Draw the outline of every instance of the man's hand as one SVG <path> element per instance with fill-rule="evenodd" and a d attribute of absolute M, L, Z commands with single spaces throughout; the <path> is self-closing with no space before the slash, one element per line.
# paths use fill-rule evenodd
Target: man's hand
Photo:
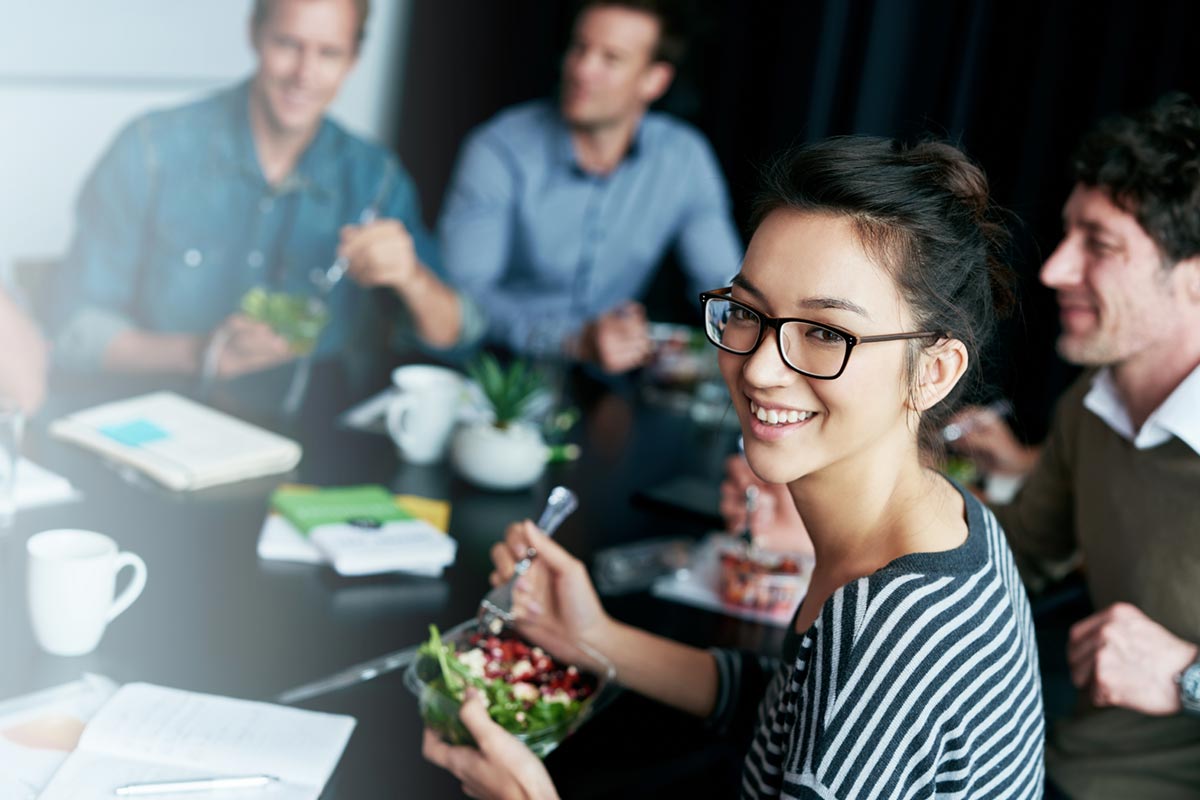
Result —
<path fill-rule="evenodd" d="M 756 509 L 753 513 L 750 525 L 756 545 L 772 550 L 810 554 L 814 553 L 812 542 L 786 485 L 763 483 L 752 471 L 744 458 L 736 455 L 726 459 L 726 476 L 721 485 L 720 511 L 729 533 L 738 533 L 746 528 L 745 496 L 746 488 L 751 485 L 757 486 L 759 491 Z"/>
<path fill-rule="evenodd" d="M 382 219 L 361 225 L 348 225 L 341 228 L 338 255 L 349 260 L 347 275 L 364 287 L 387 287 L 403 295 L 406 285 L 413 281 L 420 268 L 420 264 L 412 237 L 402 223 L 393 219 Z"/>
<path fill-rule="evenodd" d="M 1134 606 L 1126 603 L 1117 603 L 1073 625 L 1069 635 L 1068 658 L 1074 685 L 1088 692 L 1094 705 L 1122 707 L 1150 715 L 1164 716 L 1181 711 L 1179 689 L 1174 679 L 1196 659 L 1200 648 L 1175 636 Z"/>
<path fill-rule="evenodd" d="M 958 433 L 958 438 L 949 443 L 952 449 L 970 458 L 983 472 L 1010 475 L 1025 475 L 1033 469 L 1040 454 L 1040 448 L 1024 446 L 1014 435 L 1002 417 L 993 410 L 983 407 L 973 406 L 964 409 L 954 416 L 950 424 Z"/>
<path fill-rule="evenodd" d="M 212 358 L 213 377 L 231 378 L 276 366 L 295 358 L 296 354 L 286 340 L 265 323 L 254 320 L 241 313 L 235 313 L 226 319 L 209 339 L 204 355 L 205 360 Z"/>
<path fill-rule="evenodd" d="M 586 326 L 581 336 L 581 354 L 584 360 L 594 361 L 608 374 L 617 374 L 629 371 L 645 363 L 651 352 L 651 344 L 644 306 L 635 302 L 626 302 L 617 308 L 598 317 Z"/>
<path fill-rule="evenodd" d="M 472 798 L 496 798 L 504 800 L 548 800 L 559 796 L 541 760 L 525 745 L 492 720 L 476 690 L 470 689 L 460 711 L 460 718 L 477 743 L 477 747 L 449 746 L 428 728 L 424 733 L 423 754 L 427 760 L 452 772 L 462 783 L 463 792 Z"/>

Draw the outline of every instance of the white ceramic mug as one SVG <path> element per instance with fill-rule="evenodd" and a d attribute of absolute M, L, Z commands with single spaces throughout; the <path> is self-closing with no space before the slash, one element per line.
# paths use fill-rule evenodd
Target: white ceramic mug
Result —
<path fill-rule="evenodd" d="M 27 592 L 32 627 L 36 640 L 43 649 L 54 655 L 83 655 L 95 649 L 109 623 L 128 608 L 144 590 L 147 572 L 145 562 L 135 554 L 120 551 L 112 538 L 93 531 L 68 529 L 46 531 L 33 535 L 27 542 L 28 563 Z M 117 573 L 127 565 L 133 568 L 132 578 L 122 593 L 114 599 Z"/>
<path fill-rule="evenodd" d="M 444 456 L 449 438 L 458 417 L 460 404 L 465 385 L 462 375 L 450 369 L 428 365 L 409 365 L 396 368 L 392 374 L 395 395 L 388 408 L 387 417 L 388 431 L 400 454 L 406 461 L 416 464 L 428 464 L 438 461 Z"/>

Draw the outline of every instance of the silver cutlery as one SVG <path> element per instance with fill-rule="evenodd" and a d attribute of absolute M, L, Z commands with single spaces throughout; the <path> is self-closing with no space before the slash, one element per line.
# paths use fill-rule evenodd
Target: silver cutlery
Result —
<path fill-rule="evenodd" d="M 536 549 L 529 547 L 524 558 L 514 566 L 514 574 L 507 582 L 493 589 L 483 597 L 478 608 L 477 617 L 480 627 L 494 635 L 499 633 L 515 620 L 512 611 L 512 592 L 515 581 L 527 572 L 537 554 Z M 552 536 L 559 526 L 579 505 L 575 493 L 563 486 L 557 486 L 551 492 L 537 525 L 547 536 Z"/>

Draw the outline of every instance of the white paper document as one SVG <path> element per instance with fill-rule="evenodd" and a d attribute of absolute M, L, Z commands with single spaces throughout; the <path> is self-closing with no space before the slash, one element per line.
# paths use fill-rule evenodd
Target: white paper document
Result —
<path fill-rule="evenodd" d="M 117 685 L 103 676 L 88 674 L 78 681 L 0 702 L 0 798 L 7 800 L 34 800 L 75 747 L 87 723 L 117 690 Z"/>
<path fill-rule="evenodd" d="M 218 696 L 200 694 L 139 683 L 124 685 L 88 724 L 74 753 L 65 761 L 41 796 L 42 800 L 110 800 L 116 788 L 127 784 L 263 774 L 277 777 L 279 782 L 266 789 L 220 791 L 222 800 L 253 798 L 276 800 L 317 800 L 332 773 L 356 724 L 353 718 Z"/>
<path fill-rule="evenodd" d="M 80 494 L 67 479 L 27 459 L 21 459 L 17 464 L 15 487 L 15 502 L 17 510 L 24 510 L 71 501 L 79 498 Z"/>
<path fill-rule="evenodd" d="M 157 392 L 106 404 L 72 414 L 54 422 L 50 430 L 56 436 L 96 451 L 118 462 L 132 466 L 171 489 L 194 490 L 287 471 L 300 462 L 302 452 L 299 443 L 170 392 Z"/>

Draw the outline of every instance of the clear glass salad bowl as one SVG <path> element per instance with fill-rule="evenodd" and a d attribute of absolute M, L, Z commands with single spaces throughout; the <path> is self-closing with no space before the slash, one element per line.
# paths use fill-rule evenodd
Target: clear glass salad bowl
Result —
<path fill-rule="evenodd" d="M 544 758 L 588 719 L 608 704 L 619 693 L 614 666 L 610 661 L 587 645 L 541 634 L 526 638 L 509 629 L 499 638 L 520 641 L 527 649 L 537 647 L 563 668 L 575 667 L 576 674 L 564 679 L 576 687 L 585 685 L 593 688 L 589 695 L 572 703 L 562 703 L 559 709 L 546 695 L 554 696 L 554 692 L 546 691 L 534 703 L 537 708 L 527 708 L 514 716 L 504 703 L 493 703 L 492 716 L 539 757 Z M 421 649 L 404 674 L 405 684 L 417 697 L 421 716 L 427 726 L 451 744 L 473 744 L 473 740 L 459 718 L 461 700 L 448 689 L 445 668 L 434 652 L 433 639 Z M 472 643 L 473 637 L 482 636 L 481 649 L 486 650 L 488 633 L 480 629 L 475 619 L 460 624 L 439 636 L 444 655 L 468 652 L 478 646 Z M 484 696 L 508 696 L 511 688 L 495 687 Z M 450 667 L 455 676 L 460 676 L 461 663 Z M 519 660 L 536 661 L 536 656 Z M 564 670 L 555 670 L 560 676 Z"/>

